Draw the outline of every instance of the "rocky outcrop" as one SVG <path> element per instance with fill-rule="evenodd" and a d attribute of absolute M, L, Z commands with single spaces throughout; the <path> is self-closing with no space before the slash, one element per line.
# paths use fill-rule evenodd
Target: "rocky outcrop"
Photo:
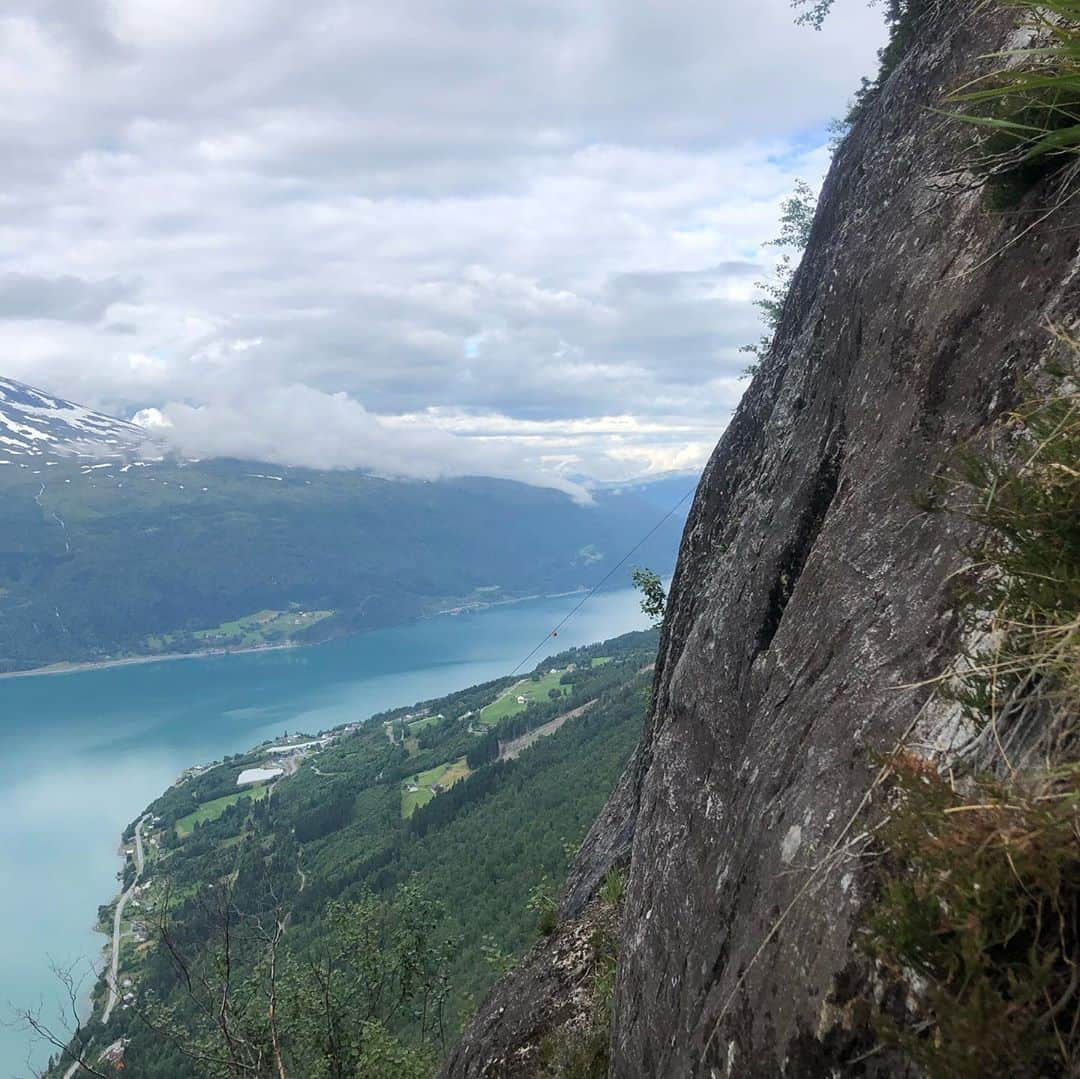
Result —
<path fill-rule="evenodd" d="M 540 1072 L 556 1041 L 563 1044 L 581 1037 L 593 1023 L 593 986 L 596 970 L 596 939 L 616 934 L 614 911 L 596 898 L 570 919 L 564 919 L 552 935 L 541 940 L 517 967 L 502 979 L 485 1000 L 483 1009 L 464 1034 L 445 1064 L 444 1072 L 470 1079 L 511 1079 Z"/>
<path fill-rule="evenodd" d="M 962 172 L 966 132 L 933 111 L 947 92 L 1017 33 L 1013 14 L 943 2 L 923 22 L 914 45 L 840 149 L 821 198 L 813 233 L 774 345 L 704 473 L 684 538 L 657 667 L 653 706 L 642 746 L 581 852 L 564 900 L 563 915 L 576 918 L 611 864 L 630 861 L 612 1033 L 613 1072 L 620 1077 L 904 1074 L 902 1065 L 874 1049 L 864 1016 L 869 974 L 852 937 L 866 888 L 856 838 L 873 818 L 875 756 L 892 748 L 922 713 L 931 692 L 925 682 L 945 669 L 958 648 L 950 580 L 963 561 L 964 525 L 952 516 L 921 512 L 919 494 L 959 442 L 977 436 L 1015 401 L 1052 344 L 1047 325 L 1074 323 L 1080 311 L 1080 199 L 1046 215 L 1051 180 L 1033 189 L 1007 213 L 990 212 L 978 179 Z M 511 997 L 498 987 L 446 1069 L 448 1075 L 483 1075 L 507 1021 L 491 1025 L 492 1003 L 525 1017 L 548 987 L 521 981 Z"/>

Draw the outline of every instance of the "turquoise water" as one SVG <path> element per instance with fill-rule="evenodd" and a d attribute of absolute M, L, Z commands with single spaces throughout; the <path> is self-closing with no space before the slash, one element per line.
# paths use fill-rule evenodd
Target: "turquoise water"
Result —
<path fill-rule="evenodd" d="M 61 1001 L 50 964 L 76 968 L 90 986 L 104 939 L 91 932 L 97 907 L 116 892 L 118 833 L 186 767 L 245 749 L 286 729 L 314 731 L 362 719 L 387 708 L 437 696 L 508 673 L 581 598 L 573 596 L 531 602 L 420 623 L 306 649 L 183 660 L 51 676 L 0 681 L 0 734 L 3 744 L 0 796 L 0 1076 L 28 1075 L 49 1053 L 10 1022 L 16 1009 L 41 1008 L 45 1017 L 54 1019 Z M 646 627 L 633 590 L 597 596 L 527 664 L 530 669 L 546 654 Z"/>

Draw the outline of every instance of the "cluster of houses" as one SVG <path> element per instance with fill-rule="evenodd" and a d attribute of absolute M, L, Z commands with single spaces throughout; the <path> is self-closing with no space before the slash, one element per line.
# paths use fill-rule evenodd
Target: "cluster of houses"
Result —
<path fill-rule="evenodd" d="M 182 771 L 172 786 L 179 786 L 191 779 L 197 778 L 217 766 L 217 763 L 197 765 L 189 767 Z"/>
<path fill-rule="evenodd" d="M 147 897 L 147 893 L 150 889 L 150 883 L 146 882 L 133 886 L 131 893 L 130 905 L 142 915 L 149 915 L 154 913 L 155 908 L 153 904 Z M 149 938 L 149 932 L 145 922 L 133 918 L 131 930 L 132 937 L 138 943 L 145 943 Z"/>

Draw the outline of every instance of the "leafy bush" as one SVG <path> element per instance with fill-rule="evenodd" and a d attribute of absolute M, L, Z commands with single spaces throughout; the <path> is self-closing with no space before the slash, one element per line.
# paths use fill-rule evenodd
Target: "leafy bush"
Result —
<path fill-rule="evenodd" d="M 653 627 L 662 624 L 667 598 L 660 576 L 648 568 L 636 567 L 631 574 L 634 587 L 642 596 L 640 603 L 641 610 L 651 621 Z"/>
<path fill-rule="evenodd" d="M 742 346 L 739 351 L 758 357 L 744 371 L 745 375 L 752 376 L 768 353 L 782 317 L 783 311 L 798 265 L 793 259 L 791 250 L 800 256 L 808 244 L 817 205 L 817 198 L 812 188 L 804 181 L 797 179 L 794 192 L 781 204 L 781 235 L 763 245 L 767 247 L 788 248 L 777 261 L 771 279 L 755 283 L 760 295 L 752 302 L 760 313 L 768 331 L 755 343 Z M 635 587 L 642 587 L 635 572 Z M 659 613 L 662 617 L 663 605 L 661 601 Z M 642 605 L 648 615 L 653 613 Z"/>
<path fill-rule="evenodd" d="M 326 913 L 333 933 L 321 955 L 304 960 L 289 951 L 285 938 L 287 915 L 279 910 L 272 921 L 239 918 L 227 898 L 214 910 L 215 937 L 210 946 L 189 954 L 182 935 L 164 920 L 159 931 L 182 983 L 188 1008 L 151 999 L 142 1017 L 161 1049 L 177 1048 L 197 1068 L 180 1072 L 215 1079 L 244 1075 L 259 1079 L 291 1075 L 328 1079 L 346 1075 L 380 1079 L 425 1079 L 433 1073 L 439 1049 L 445 1048 L 444 1006 L 447 994 L 446 971 L 454 946 L 437 933 L 442 909 L 420 889 L 411 885 L 400 888 L 392 904 L 367 893 L 356 902 L 332 904 Z M 417 1034 L 408 1040 L 391 1033 L 391 1027 L 411 1017 Z M 172 1074 L 165 1065 L 143 1058 L 144 1074 Z M 239 955 L 250 950 L 250 968 L 240 969 Z"/>
<path fill-rule="evenodd" d="M 558 905 L 554 891 L 548 878 L 544 877 L 532 890 L 527 904 L 527 909 L 538 916 L 538 931 L 545 936 L 550 936 L 556 929 L 558 925 Z"/>
<path fill-rule="evenodd" d="M 842 128 L 855 122 L 905 56 L 913 43 L 921 19 L 931 11 L 940 7 L 945 0 L 869 0 L 871 6 L 883 5 L 889 32 L 887 43 L 878 53 L 879 69 L 875 78 L 863 78 L 861 87 L 856 93 Z M 835 0 L 792 0 L 792 7 L 801 11 L 795 22 L 820 30 L 832 9 Z"/>

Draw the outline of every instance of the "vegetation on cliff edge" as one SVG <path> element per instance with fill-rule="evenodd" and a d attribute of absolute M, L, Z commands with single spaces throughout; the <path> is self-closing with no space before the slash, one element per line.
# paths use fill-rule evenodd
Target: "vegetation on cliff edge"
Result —
<path fill-rule="evenodd" d="M 865 942 L 886 980 L 903 985 L 911 1009 L 904 1018 L 882 1017 L 879 1026 L 885 1042 L 901 1049 L 933 1079 L 1073 1075 L 1080 1066 L 1080 395 L 1075 388 L 1079 362 L 1055 392 L 1013 411 L 998 432 L 1009 444 L 994 454 L 965 454 L 951 475 L 947 507 L 980 523 L 986 537 L 973 553 L 972 584 L 962 599 L 970 648 L 943 689 L 968 722 L 969 738 L 944 760 L 947 770 L 902 750 L 888 762 L 894 785 L 883 831 L 877 897 L 869 910 Z"/>

